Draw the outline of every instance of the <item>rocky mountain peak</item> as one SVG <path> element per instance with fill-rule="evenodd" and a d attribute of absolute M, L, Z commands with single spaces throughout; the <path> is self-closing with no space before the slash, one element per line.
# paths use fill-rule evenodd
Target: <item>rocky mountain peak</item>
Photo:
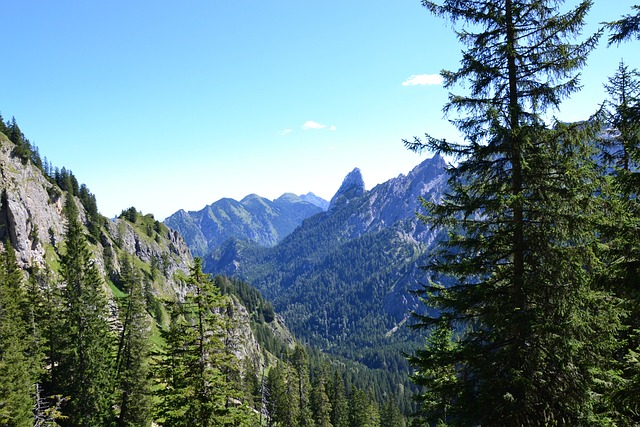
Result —
<path fill-rule="evenodd" d="M 339 189 L 331 200 L 329 207 L 329 211 L 339 204 L 346 202 L 350 199 L 364 195 L 366 191 L 363 178 L 360 169 L 357 167 L 347 175 Z"/>

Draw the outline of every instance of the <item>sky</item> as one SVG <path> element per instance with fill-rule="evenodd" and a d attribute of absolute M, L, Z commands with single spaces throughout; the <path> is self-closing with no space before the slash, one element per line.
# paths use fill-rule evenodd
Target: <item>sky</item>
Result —
<path fill-rule="evenodd" d="M 110 218 L 132 206 L 161 220 L 180 209 L 198 210 L 226 196 L 239 200 L 251 193 L 273 199 L 286 192 L 315 194 L 329 201 L 347 174 L 357 166 L 361 170 L 367 189 L 408 171 L 431 155 L 407 152 L 401 139 L 428 134 L 455 139 L 459 134 L 441 113 L 449 91 L 443 88 L 438 74 L 442 69 L 456 70 L 461 50 L 449 23 L 428 13 L 419 0 L 188 0 L 182 1 L 0 0 L 3 18 L 0 75 L 0 110 L 5 120 L 15 117 L 24 134 L 54 166 L 67 168 L 96 195 L 100 212 Z M 582 74 L 583 90 L 561 106 L 556 116 L 566 121 L 587 118 L 605 98 L 603 86 L 622 58 L 632 68 L 640 68 L 637 41 L 607 48 L 603 39 Z M 630 12 L 634 0 L 595 0 L 586 31 L 596 31 L 599 22 L 614 20 Z"/>

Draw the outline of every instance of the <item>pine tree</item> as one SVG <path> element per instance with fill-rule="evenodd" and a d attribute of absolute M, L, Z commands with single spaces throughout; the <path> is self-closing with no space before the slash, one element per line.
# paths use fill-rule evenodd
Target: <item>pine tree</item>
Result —
<path fill-rule="evenodd" d="M 419 316 L 420 326 L 432 331 L 452 331 L 453 348 L 433 338 L 415 362 L 419 372 L 447 372 L 452 366 L 455 370 L 454 381 L 434 377 L 426 383 L 430 402 L 440 405 L 433 410 L 450 425 L 579 425 L 599 419 L 594 409 L 595 383 L 608 381 L 606 363 L 611 358 L 619 323 L 612 306 L 617 302 L 608 292 L 593 288 L 594 274 L 601 266 L 594 252 L 597 242 L 595 227 L 601 213 L 601 201 L 596 197 L 600 184 L 591 143 L 595 130 L 591 123 L 546 125 L 546 114 L 579 88 L 579 71 L 597 41 L 597 34 L 582 42 L 570 43 L 581 31 L 592 1 L 583 1 L 567 12 L 560 12 L 561 0 L 530 0 L 476 1 L 444 0 L 439 3 L 422 1 L 430 12 L 466 25 L 456 33 L 466 48 L 459 71 L 443 71 L 446 88 L 461 82 L 469 87 L 469 95 L 451 95 L 444 112 L 461 114 L 453 122 L 467 139 L 459 145 L 428 136 L 424 142 L 417 138 L 406 146 L 416 150 L 428 148 L 461 160 L 450 168 L 450 191 L 440 203 L 423 201 L 428 213 L 421 218 L 436 227 L 446 228 L 449 237 L 428 267 L 436 280 L 448 275 L 454 281 L 449 287 L 425 286 L 423 295 L 433 314 Z"/>
<path fill-rule="evenodd" d="M 630 425 L 640 423 L 639 409 L 640 391 L 640 365 L 637 354 L 640 349 L 640 273 L 638 252 L 640 248 L 640 206 L 638 202 L 638 190 L 640 182 L 640 176 L 637 171 L 640 164 L 640 75 L 621 62 L 614 76 L 609 79 L 609 84 L 605 86 L 610 98 L 605 102 L 607 131 L 601 141 L 603 147 L 602 154 L 603 167 L 609 175 L 609 188 L 604 187 L 602 192 L 609 204 L 607 220 L 600 229 L 605 249 L 606 267 L 600 280 L 601 284 L 616 293 L 623 301 L 622 310 L 625 314 L 623 321 L 625 329 L 618 339 L 624 344 L 617 359 L 622 373 L 619 385 L 611 395 L 611 411 L 617 413 L 620 425 Z"/>
<path fill-rule="evenodd" d="M 265 400 L 268 417 L 267 422 L 267 426 L 272 427 L 285 424 L 286 415 L 290 408 L 286 394 L 285 376 L 284 371 L 285 367 L 280 363 L 275 366 L 271 367 L 268 373 L 266 381 L 266 387 Z"/>
<path fill-rule="evenodd" d="M 131 268 L 131 262 L 127 262 L 128 267 L 122 278 L 128 291 L 128 295 L 121 311 L 123 315 L 121 332 L 116 361 L 116 379 L 118 390 L 117 401 L 120 411 L 116 424 L 121 427 L 142 427 L 151 425 L 152 415 L 151 386 L 149 378 L 150 371 L 149 366 L 149 340 L 150 322 L 145 309 L 146 303 L 143 290 L 142 279 L 138 271 Z"/>
<path fill-rule="evenodd" d="M 315 425 L 319 427 L 332 427 L 331 420 L 331 405 L 327 391 L 327 387 L 326 370 L 323 368 L 319 368 L 316 373 L 311 391 L 311 404 Z"/>
<path fill-rule="evenodd" d="M 334 427 L 349 427 L 349 408 L 343 379 L 337 369 L 334 373 L 330 389 L 331 417 L 331 421 Z"/>
<path fill-rule="evenodd" d="M 25 304 L 27 299 L 23 286 L 24 279 L 18 266 L 13 248 L 10 243 L 5 243 L 5 250 L 0 255 L 0 425 L 4 426 L 19 427 L 33 426 L 34 420 L 33 412 L 35 379 L 33 375 L 33 363 L 29 356 L 29 345 L 28 325 L 26 321 Z"/>
<path fill-rule="evenodd" d="M 232 362 L 223 342 L 225 331 L 224 321 L 221 317 L 221 312 L 227 304 L 207 275 L 202 272 L 202 261 L 196 257 L 189 279 L 191 290 L 185 297 L 184 302 L 174 304 L 171 310 L 171 323 L 168 330 L 161 332 L 166 342 L 164 353 L 158 356 L 158 377 L 161 387 L 157 394 L 161 400 L 159 414 L 163 425 L 175 427 L 198 425 L 202 427 L 224 425 L 244 425 L 248 422 L 243 411 L 238 411 L 231 399 L 239 394 L 233 385 L 228 382 L 225 373 Z"/>
<path fill-rule="evenodd" d="M 307 353 L 303 346 L 297 344 L 291 357 L 291 363 L 294 370 L 296 380 L 296 390 L 298 394 L 299 410 L 297 425 L 301 427 L 310 427 L 314 425 L 314 420 L 310 402 L 310 396 L 311 388 L 309 376 L 309 361 Z"/>
<path fill-rule="evenodd" d="M 640 5 L 631 6 L 636 11 L 635 15 L 625 15 L 619 20 L 607 23 L 606 27 L 614 32 L 609 38 L 609 45 L 631 39 L 635 36 L 636 38 L 640 40 Z"/>
<path fill-rule="evenodd" d="M 111 417 L 111 408 L 113 404 L 113 383 L 112 379 L 113 341 L 108 319 L 109 314 L 101 277 L 94 262 L 79 220 L 75 200 L 69 194 L 65 206 L 67 225 L 65 240 L 65 252 L 62 256 L 60 270 L 64 286 L 63 292 L 62 323 L 61 329 L 56 332 L 62 336 L 57 356 L 58 362 L 53 368 L 58 394 L 69 397 L 69 401 L 63 408 L 63 413 L 69 417 L 67 425 L 83 427 L 104 426 Z"/>
<path fill-rule="evenodd" d="M 380 427 L 380 421 L 379 412 L 376 405 L 367 395 L 364 390 L 354 387 L 353 388 L 349 398 L 350 427 Z"/>

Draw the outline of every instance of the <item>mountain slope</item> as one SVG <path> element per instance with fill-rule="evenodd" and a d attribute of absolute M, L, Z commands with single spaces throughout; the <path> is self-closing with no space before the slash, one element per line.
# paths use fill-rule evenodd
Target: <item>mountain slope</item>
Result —
<path fill-rule="evenodd" d="M 410 292 L 421 279 L 417 266 L 425 262 L 425 254 L 439 237 L 416 219 L 419 197 L 434 200 L 440 198 L 446 183 L 444 159 L 437 156 L 422 163 L 406 176 L 401 175 L 366 192 L 358 169 L 348 175 L 331 202 L 329 210 L 307 219 L 292 233 L 271 249 L 244 242 L 229 241 L 206 259 L 207 271 L 236 275 L 253 284 L 271 300 L 296 334 L 321 347 L 346 356 L 353 356 L 374 365 L 375 352 L 387 345 L 395 345 L 404 341 L 406 332 L 400 325 L 406 321 L 409 311 L 419 307 L 416 299 Z"/>
<path fill-rule="evenodd" d="M 290 193 L 286 193 L 272 201 L 253 194 L 246 197 L 240 201 L 227 198 L 222 199 L 196 212 L 192 211 L 188 212 L 181 210 L 166 218 L 165 223 L 170 227 L 179 231 L 183 235 L 193 254 L 200 256 L 212 251 L 230 238 L 252 241 L 264 246 L 273 246 L 294 230 L 304 219 L 323 211 L 327 202 L 310 193 L 301 197 Z"/>

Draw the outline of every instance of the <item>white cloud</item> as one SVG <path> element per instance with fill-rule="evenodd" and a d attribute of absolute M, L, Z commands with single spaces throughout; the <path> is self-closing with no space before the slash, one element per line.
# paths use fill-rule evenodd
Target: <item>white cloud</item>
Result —
<path fill-rule="evenodd" d="M 293 129 L 289 128 L 282 130 L 280 134 L 283 136 L 285 136 L 293 132 Z"/>
<path fill-rule="evenodd" d="M 314 121 L 307 121 L 303 124 L 302 128 L 305 130 L 312 129 L 323 129 L 327 126 Z"/>
<path fill-rule="evenodd" d="M 332 131 L 336 131 L 337 129 L 335 125 L 331 125 L 330 127 L 329 125 L 329 130 Z"/>
<path fill-rule="evenodd" d="M 421 74 L 417 75 L 412 75 L 406 80 L 402 84 L 403 86 L 426 85 L 442 85 L 443 81 L 442 77 L 438 74 Z"/>

